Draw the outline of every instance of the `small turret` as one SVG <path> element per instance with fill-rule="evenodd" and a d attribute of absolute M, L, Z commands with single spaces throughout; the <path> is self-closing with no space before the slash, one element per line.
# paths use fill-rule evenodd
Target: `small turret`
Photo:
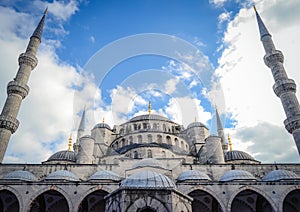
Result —
<path fill-rule="evenodd" d="M 228 145 L 225 140 L 224 132 L 221 120 L 217 109 L 216 108 L 216 113 L 217 125 L 217 129 L 218 135 L 221 139 L 221 142 L 223 151 L 227 151 L 228 149 Z"/>
<path fill-rule="evenodd" d="M 84 108 L 81 118 L 79 126 L 77 131 L 77 135 L 76 144 L 75 142 L 73 147 L 75 152 L 77 153 L 78 151 L 79 139 L 84 135 L 85 129 L 85 115 L 86 109 Z"/>

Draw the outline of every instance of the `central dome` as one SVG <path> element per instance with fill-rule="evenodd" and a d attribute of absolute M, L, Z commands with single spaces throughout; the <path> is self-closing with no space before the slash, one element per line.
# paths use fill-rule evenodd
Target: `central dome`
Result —
<path fill-rule="evenodd" d="M 167 118 L 159 115 L 151 114 L 147 114 L 145 115 L 141 115 L 134 117 L 131 119 L 130 118 L 130 122 L 140 121 L 149 120 L 156 120 L 167 121 L 171 121 Z"/>
<path fill-rule="evenodd" d="M 60 151 L 55 153 L 51 156 L 49 158 L 47 161 L 47 162 L 52 161 L 63 161 L 76 162 L 76 153 L 72 151 L 64 150 L 65 151 Z"/>
<path fill-rule="evenodd" d="M 171 179 L 164 175 L 153 171 L 143 171 L 130 175 L 127 179 L 123 180 L 120 187 L 125 188 L 176 188 L 175 184 Z"/>

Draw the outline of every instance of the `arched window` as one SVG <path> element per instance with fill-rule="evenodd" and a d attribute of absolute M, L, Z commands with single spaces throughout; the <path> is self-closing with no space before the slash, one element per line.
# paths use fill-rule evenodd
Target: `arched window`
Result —
<path fill-rule="evenodd" d="M 148 124 L 147 123 L 143 123 L 143 129 L 148 129 Z"/>
<path fill-rule="evenodd" d="M 170 136 L 166 136 L 166 138 L 167 144 L 172 145 L 171 137 Z"/>
<path fill-rule="evenodd" d="M 136 130 L 139 128 L 137 128 L 137 124 L 134 124 L 133 126 L 135 131 Z"/>
<path fill-rule="evenodd" d="M 179 139 L 175 138 L 175 146 L 178 147 L 178 140 Z"/>
<path fill-rule="evenodd" d="M 138 157 L 138 152 L 136 151 L 134 151 L 134 159 L 137 159 Z"/>
<path fill-rule="evenodd" d="M 162 136 L 161 135 L 157 135 L 157 143 L 162 143 Z"/>
<path fill-rule="evenodd" d="M 142 143 L 142 136 L 140 135 L 138 135 L 138 143 Z"/>
<path fill-rule="evenodd" d="M 129 144 L 132 145 L 133 143 L 133 137 L 131 135 L 129 138 Z"/>
<path fill-rule="evenodd" d="M 152 158 L 152 152 L 149 148 L 149 150 L 147 150 L 147 156 L 148 158 Z"/>
<path fill-rule="evenodd" d="M 163 125 L 163 131 L 168 131 L 166 129 L 166 125 L 164 123 Z"/>
<path fill-rule="evenodd" d="M 124 137 L 122 140 L 122 147 L 126 146 Z"/>
<path fill-rule="evenodd" d="M 105 202 L 104 198 L 108 193 L 108 192 L 101 190 L 97 190 L 86 196 L 79 206 L 78 211 L 79 212 L 90 211 L 91 207 L 93 210 L 94 211 L 105 211 Z M 60 209 L 59 211 L 61 211 Z"/>
<path fill-rule="evenodd" d="M 181 141 L 180 146 L 183 150 L 184 149 L 184 145 L 183 141 Z"/>
<path fill-rule="evenodd" d="M 0 193 L 0 211 L 19 211 L 19 203 L 17 197 L 11 191 L 5 190 L 1 190 Z"/>
<path fill-rule="evenodd" d="M 152 135 L 150 134 L 148 134 L 147 138 L 148 136 L 148 143 L 152 143 Z"/>
<path fill-rule="evenodd" d="M 166 152 L 164 151 L 162 151 L 162 158 L 166 158 Z"/>
<path fill-rule="evenodd" d="M 157 124 L 155 122 L 153 125 L 153 129 L 157 129 Z"/>
<path fill-rule="evenodd" d="M 119 132 L 120 135 L 124 134 L 124 129 L 122 127 Z"/>

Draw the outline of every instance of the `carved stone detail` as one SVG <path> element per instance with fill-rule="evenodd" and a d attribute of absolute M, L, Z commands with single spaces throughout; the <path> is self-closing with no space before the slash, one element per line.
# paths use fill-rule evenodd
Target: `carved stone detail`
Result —
<path fill-rule="evenodd" d="M 15 118 L 11 116 L 1 115 L 0 116 L 0 128 L 3 128 L 8 130 L 11 131 L 12 134 L 16 131 L 19 125 L 19 121 Z"/>
<path fill-rule="evenodd" d="M 292 134 L 294 130 L 300 129 L 300 115 L 298 115 L 291 118 L 288 118 L 284 121 L 285 127 L 288 132 Z"/>
<path fill-rule="evenodd" d="M 19 62 L 20 67 L 23 63 L 24 64 L 31 66 L 31 67 L 33 70 L 36 66 L 38 62 L 38 59 L 33 55 L 28 54 L 24 53 L 21 53 L 18 60 Z"/>
<path fill-rule="evenodd" d="M 22 96 L 23 99 L 28 95 L 29 91 L 29 86 L 25 84 L 15 81 L 12 81 L 8 83 L 7 88 L 7 94 L 12 94 L 10 93 L 19 94 L 21 96 Z"/>
<path fill-rule="evenodd" d="M 296 91 L 296 85 L 294 81 L 295 80 L 289 79 L 283 79 L 285 80 L 280 80 L 276 81 L 274 85 L 273 84 L 273 89 L 275 93 L 279 98 L 283 93 L 291 91 L 295 93 Z"/>
<path fill-rule="evenodd" d="M 266 65 L 270 68 L 275 64 L 278 62 L 283 63 L 284 61 L 284 57 L 281 51 L 277 50 L 276 51 L 271 53 L 272 54 L 268 54 L 264 56 L 264 61 Z"/>

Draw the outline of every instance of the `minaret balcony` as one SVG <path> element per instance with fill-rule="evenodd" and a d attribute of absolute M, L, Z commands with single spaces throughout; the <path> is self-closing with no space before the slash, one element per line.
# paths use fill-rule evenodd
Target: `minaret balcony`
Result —
<path fill-rule="evenodd" d="M 284 57 L 281 51 L 277 50 L 276 50 L 269 54 L 266 54 L 264 57 L 264 61 L 266 65 L 270 68 L 271 68 L 277 64 L 275 63 L 281 62 L 279 63 L 283 63 L 284 61 Z"/>
<path fill-rule="evenodd" d="M 8 130 L 11 131 L 12 134 L 16 131 L 19 125 L 19 121 L 15 118 L 11 116 L 5 115 L 0 115 L 0 128 L 3 128 Z"/>
<path fill-rule="evenodd" d="M 19 65 L 20 67 L 23 64 L 25 64 L 32 67 L 30 68 L 33 69 L 37 66 L 38 60 L 34 55 L 29 54 L 25 53 L 21 53 L 18 59 Z"/>
<path fill-rule="evenodd" d="M 294 131 L 298 129 L 300 129 L 300 114 L 298 115 L 296 115 L 292 117 L 287 118 L 284 122 L 285 127 L 288 132 L 292 134 L 293 132 Z"/>
<path fill-rule="evenodd" d="M 25 84 L 15 81 L 12 81 L 8 83 L 7 88 L 7 93 L 8 95 L 12 93 L 20 95 L 23 99 L 28 95 L 29 91 L 29 86 Z"/>
<path fill-rule="evenodd" d="M 279 97 L 284 93 L 289 92 L 294 92 L 295 94 L 296 90 L 296 85 L 294 81 L 295 80 L 289 79 L 282 79 L 284 80 L 280 80 L 276 81 L 274 85 L 273 84 L 273 89 L 276 95 Z"/>

